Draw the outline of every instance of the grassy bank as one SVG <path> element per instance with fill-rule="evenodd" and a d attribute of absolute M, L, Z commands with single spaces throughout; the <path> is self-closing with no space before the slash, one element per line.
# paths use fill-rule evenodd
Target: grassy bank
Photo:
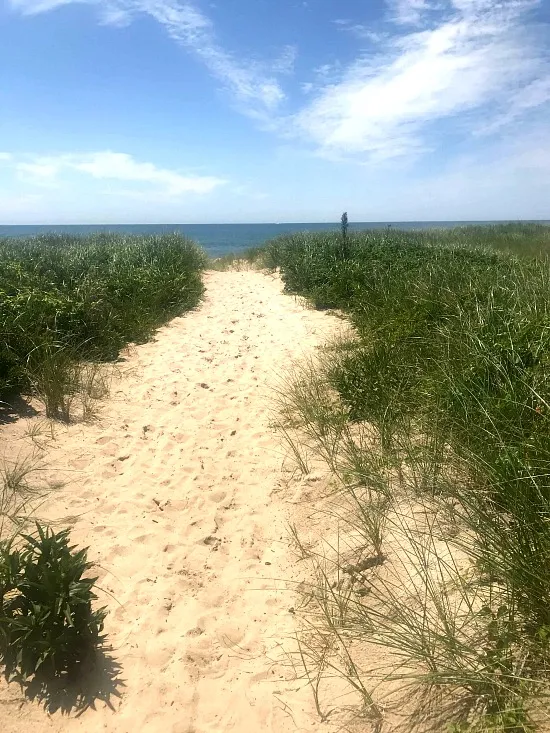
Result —
<path fill-rule="evenodd" d="M 445 244 L 449 246 L 475 248 L 490 248 L 499 251 L 506 251 L 520 256 L 543 257 L 550 253 L 550 225 L 531 223 L 512 223 L 491 225 L 463 226 L 449 229 L 401 230 L 390 225 L 384 229 L 374 229 L 348 233 L 350 240 L 356 240 L 378 242 L 389 239 L 393 242 L 430 246 Z M 321 245 L 325 241 L 339 237 L 339 232 L 299 232 L 292 235 L 283 235 L 270 242 L 213 259 L 209 265 L 214 269 L 224 270 L 241 263 L 246 265 L 262 263 L 267 267 L 276 267 L 278 260 L 278 246 L 284 243 L 299 242 L 305 236 L 311 244 L 317 242 Z"/>
<path fill-rule="evenodd" d="M 261 245 L 248 248 L 237 253 L 231 252 L 225 255 L 218 257 L 209 259 L 208 268 L 217 271 L 240 270 L 245 270 L 256 265 L 264 254 L 266 248 Z"/>
<path fill-rule="evenodd" d="M 315 612 L 308 604 L 309 619 L 303 648 L 310 676 L 338 669 L 374 715 L 381 710 L 371 689 L 391 680 L 403 691 L 415 685 L 438 700 L 435 729 L 490 731 L 522 731 L 547 724 L 545 707 L 550 657 L 550 267 L 545 255 L 550 227 L 511 226 L 428 232 L 373 231 L 340 237 L 337 233 L 290 235 L 271 242 L 262 255 L 264 264 L 280 267 L 287 291 L 308 297 L 317 307 L 341 309 L 353 324 L 355 337 L 332 346 L 319 363 L 297 374 L 283 389 L 281 427 L 293 441 L 304 470 L 308 465 L 303 450 L 322 458 L 333 470 L 340 500 L 330 510 L 339 534 L 313 554 Z M 368 665 L 374 647 L 386 653 L 384 671 Z"/>
<path fill-rule="evenodd" d="M 201 273 L 206 261 L 204 254 L 191 242 L 179 234 L 156 236 L 133 236 L 109 234 L 99 234 L 86 237 L 46 235 L 25 239 L 5 239 L 0 241 L 0 397 L 14 391 L 37 392 L 44 398 L 51 416 L 63 416 L 64 398 L 82 375 L 75 372 L 77 363 L 113 360 L 127 343 L 145 341 L 157 327 L 171 318 L 197 305 L 203 291 Z"/>

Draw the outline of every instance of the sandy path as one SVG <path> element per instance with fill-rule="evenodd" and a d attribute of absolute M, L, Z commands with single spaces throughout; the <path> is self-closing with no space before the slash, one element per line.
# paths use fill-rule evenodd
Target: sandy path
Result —
<path fill-rule="evenodd" d="M 94 731 L 183 733 L 329 730 L 315 715 L 309 690 L 295 680 L 284 656 L 284 643 L 293 630 L 292 597 L 279 579 L 293 577 L 285 526 L 288 508 L 280 494 L 282 449 L 269 424 L 268 386 L 290 360 L 308 352 L 334 329 L 334 319 L 303 307 L 282 292 L 279 280 L 254 272 L 207 273 L 207 296 L 200 308 L 160 329 L 155 341 L 138 347 L 128 358 L 97 423 L 58 429 L 58 439 L 45 451 L 45 461 L 68 485 L 49 499 L 45 510 L 49 518 L 77 516 L 72 537 L 75 542 L 90 546 L 90 558 L 101 564 L 99 585 L 113 595 L 100 597 L 110 610 L 106 623 L 113 658 L 121 667 L 117 697 L 111 693 L 112 710 L 100 701 L 81 715 L 48 714 L 36 703 L 28 703 L 14 685 L 0 687 L 0 731 Z M 22 445 L 23 421 L 0 428 L 3 445 Z M 108 676 L 99 667 L 89 691 L 111 694 Z"/>

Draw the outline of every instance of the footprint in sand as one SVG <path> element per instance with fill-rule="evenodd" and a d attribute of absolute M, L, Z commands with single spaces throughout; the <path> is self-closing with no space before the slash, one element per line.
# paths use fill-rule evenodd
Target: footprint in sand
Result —
<path fill-rule="evenodd" d="M 98 604 L 110 607 L 105 629 L 125 678 L 123 698 L 113 711 L 102 705 L 84 712 L 80 723 L 71 716 L 41 719 L 43 711 L 25 706 L 21 713 L 32 717 L 27 727 L 22 716 L 16 733 L 31 727 L 34 733 L 100 729 L 106 733 L 121 733 L 125 730 L 218 731 L 272 730 L 278 733 L 320 729 L 306 702 L 294 705 L 301 717 L 296 727 L 275 717 L 272 678 L 273 661 L 265 651 L 293 629 L 285 626 L 284 598 L 274 597 L 272 576 L 279 578 L 280 565 L 267 566 L 270 545 L 280 539 L 286 505 L 272 493 L 281 474 L 276 439 L 267 425 L 266 401 L 256 385 L 265 386 L 274 370 L 303 352 L 303 320 L 318 318 L 313 312 L 291 311 L 287 300 L 259 274 L 218 273 L 211 277 L 203 306 L 158 334 L 156 342 L 136 347 L 135 370 L 119 376 L 124 389 L 112 392 L 114 399 L 102 418 L 102 433 L 95 424 L 73 436 L 63 465 L 73 467 L 78 485 L 70 497 L 78 498 L 75 542 L 91 546 L 90 559 L 99 558 L 105 575 Z M 20 716 L 18 711 L 4 713 L 0 699 L 0 730 L 16 730 L 9 715 Z M 274 306 L 273 312 L 263 308 L 258 296 Z M 63 498 L 64 512 L 70 499 Z"/>
<path fill-rule="evenodd" d="M 92 461 L 91 460 L 90 458 L 80 458 L 70 461 L 70 466 L 78 470 L 82 470 L 88 467 Z"/>
<path fill-rule="evenodd" d="M 221 503 L 226 497 L 228 492 L 221 490 L 218 491 L 215 491 L 210 494 L 209 497 L 212 502 L 217 503 Z"/>
<path fill-rule="evenodd" d="M 115 437 L 109 436 L 103 436 L 97 439 L 96 439 L 95 443 L 99 445 L 104 445 L 109 443 L 113 441 Z"/>
<path fill-rule="evenodd" d="M 102 455 L 110 457 L 114 457 L 118 452 L 121 446 L 117 443 L 111 442 L 105 446 L 101 451 Z"/>

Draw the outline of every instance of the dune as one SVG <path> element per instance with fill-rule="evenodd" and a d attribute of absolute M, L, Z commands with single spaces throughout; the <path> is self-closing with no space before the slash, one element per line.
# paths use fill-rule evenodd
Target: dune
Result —
<path fill-rule="evenodd" d="M 198 309 L 162 327 L 151 342 L 131 348 L 117 367 L 110 394 L 94 422 L 55 427 L 55 438 L 39 443 L 44 477 L 63 483 L 37 511 L 40 516 L 61 526 L 72 525 L 72 542 L 89 548 L 89 558 L 98 564 L 99 603 L 109 609 L 106 625 L 108 647 L 74 689 L 41 691 L 0 683 L 0 728 L 4 733 L 74 731 L 170 733 L 330 731 L 332 726 L 319 720 L 307 682 L 298 678 L 287 655 L 294 628 L 292 581 L 295 559 L 289 549 L 287 525 L 291 510 L 282 470 L 285 452 L 270 422 L 269 389 L 292 360 L 306 355 L 335 332 L 336 320 L 283 294 L 280 279 L 253 271 L 206 273 L 206 297 Z M 39 428 L 45 421 L 41 413 L 0 427 L 2 450 L 6 458 L 38 450 L 29 436 L 33 423 Z"/>

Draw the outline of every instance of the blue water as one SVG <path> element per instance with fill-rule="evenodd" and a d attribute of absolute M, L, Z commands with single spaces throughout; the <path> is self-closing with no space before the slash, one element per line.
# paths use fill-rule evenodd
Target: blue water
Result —
<path fill-rule="evenodd" d="M 322 223 L 286 223 L 284 224 L 242 224 L 142 225 L 0 225 L 0 237 L 26 237 L 51 232 L 77 235 L 108 231 L 118 233 L 151 234 L 179 231 L 183 233 L 204 247 L 208 254 L 214 258 L 232 252 L 238 252 L 252 246 L 258 245 L 280 234 L 298 231 L 313 231 L 339 229 L 339 223 L 332 224 Z M 487 224 L 504 222 L 469 222 L 447 221 L 445 222 L 391 222 L 391 226 L 401 229 L 447 228 L 472 224 Z M 381 228 L 387 227 L 390 222 L 368 222 L 369 223 L 350 223 L 350 230 Z"/>

